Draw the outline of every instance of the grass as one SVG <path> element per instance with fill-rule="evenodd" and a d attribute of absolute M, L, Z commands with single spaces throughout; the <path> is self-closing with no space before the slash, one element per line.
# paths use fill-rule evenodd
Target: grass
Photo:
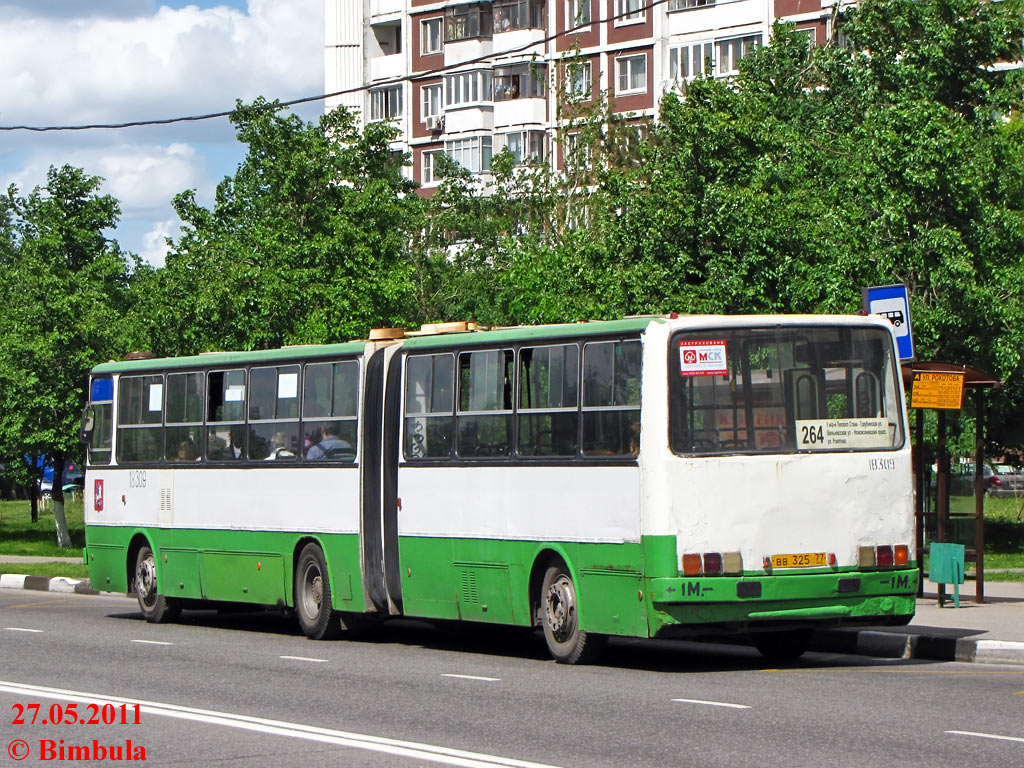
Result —
<path fill-rule="evenodd" d="M 0 574 L 17 574 L 43 576 L 48 578 L 61 577 L 80 579 L 88 578 L 88 567 L 83 563 L 0 563 Z"/>
<path fill-rule="evenodd" d="M 71 547 L 59 548 L 56 542 L 56 531 L 52 504 L 39 505 L 39 523 L 31 523 L 29 501 L 0 501 L 0 554 L 37 556 L 80 557 L 85 541 L 83 514 L 83 502 L 79 500 L 65 502 L 65 514 L 71 539 Z"/>

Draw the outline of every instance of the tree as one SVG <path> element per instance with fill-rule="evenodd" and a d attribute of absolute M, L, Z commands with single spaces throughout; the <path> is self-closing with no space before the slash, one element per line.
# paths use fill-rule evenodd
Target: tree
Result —
<path fill-rule="evenodd" d="M 354 115 L 340 108 L 322 117 L 317 124 L 305 123 L 293 115 L 282 115 L 276 105 L 259 99 L 251 105 L 239 105 L 231 119 L 249 152 L 235 174 L 219 183 L 211 210 L 198 204 L 193 190 L 177 195 L 173 205 L 184 223 L 182 236 L 172 244 L 164 268 L 147 277 L 143 287 L 146 323 L 144 331 L 153 352 L 178 355 L 214 349 L 248 349 L 292 344 L 335 341 L 364 336 L 371 327 L 401 323 L 413 293 L 412 264 L 406 256 L 410 232 L 421 226 L 420 201 L 400 172 L 403 158 L 394 156 L 388 143 L 397 135 L 395 127 L 375 122 L 359 133 Z"/>
<path fill-rule="evenodd" d="M 98 192 L 102 180 L 75 167 L 49 168 L 46 186 L 36 188 L 25 198 L 12 185 L 0 201 L 0 307 L 0 452 L 8 466 L 28 464 L 34 488 L 38 485 L 39 457 L 47 456 L 54 466 L 53 500 L 60 546 L 70 545 L 64 520 L 61 482 L 65 460 L 78 454 L 77 423 L 84 404 L 88 370 L 125 346 L 123 317 L 127 306 L 130 269 L 134 261 L 103 233 L 116 225 L 120 206 L 114 198 Z M 32 493 L 32 520 L 38 521 L 35 492 Z"/>

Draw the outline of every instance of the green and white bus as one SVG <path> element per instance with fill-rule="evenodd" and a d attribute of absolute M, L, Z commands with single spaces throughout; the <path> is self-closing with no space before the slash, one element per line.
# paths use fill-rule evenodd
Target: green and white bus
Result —
<path fill-rule="evenodd" d="M 815 626 L 907 623 L 913 615 L 918 581 L 907 420 L 892 326 L 877 316 L 670 316 L 546 326 L 410 334 L 394 339 L 105 363 L 92 370 L 82 434 L 88 445 L 85 555 L 94 588 L 136 593 L 145 619 L 159 623 L 210 600 L 293 608 L 307 637 L 332 638 L 360 618 L 410 617 L 540 626 L 555 659 L 569 664 L 594 656 L 608 636 L 659 637 L 746 635 L 770 658 L 802 654 Z"/>

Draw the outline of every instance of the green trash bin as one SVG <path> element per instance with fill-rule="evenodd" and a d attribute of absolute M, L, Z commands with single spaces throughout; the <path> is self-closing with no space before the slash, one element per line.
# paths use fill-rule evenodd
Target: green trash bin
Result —
<path fill-rule="evenodd" d="M 965 546 L 961 544 L 931 542 L 929 549 L 929 580 L 933 583 L 942 585 L 951 583 L 954 587 L 954 601 L 955 607 L 960 608 L 959 593 L 959 585 L 965 583 Z"/>

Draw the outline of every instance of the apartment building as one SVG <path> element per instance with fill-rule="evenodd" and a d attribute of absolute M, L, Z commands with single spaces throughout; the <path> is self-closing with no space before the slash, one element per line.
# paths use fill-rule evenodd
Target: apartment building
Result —
<path fill-rule="evenodd" d="M 584 101 L 603 91 L 612 99 L 614 112 L 654 116 L 660 99 L 667 90 L 703 73 L 726 77 L 736 73 L 739 60 L 767 38 L 776 17 L 793 22 L 815 42 L 824 43 L 834 0 L 392 0 L 325 0 L 325 80 L 328 93 L 344 92 L 326 101 L 327 110 L 341 104 L 360 111 L 363 121 L 394 120 L 403 132 L 395 148 L 412 153 L 411 174 L 426 195 L 439 181 L 434 171 L 436 155 L 443 152 L 474 173 L 487 177 L 493 156 L 507 147 L 519 162 L 562 163 L 552 138 L 559 119 L 559 101 L 568 91 Z"/>

